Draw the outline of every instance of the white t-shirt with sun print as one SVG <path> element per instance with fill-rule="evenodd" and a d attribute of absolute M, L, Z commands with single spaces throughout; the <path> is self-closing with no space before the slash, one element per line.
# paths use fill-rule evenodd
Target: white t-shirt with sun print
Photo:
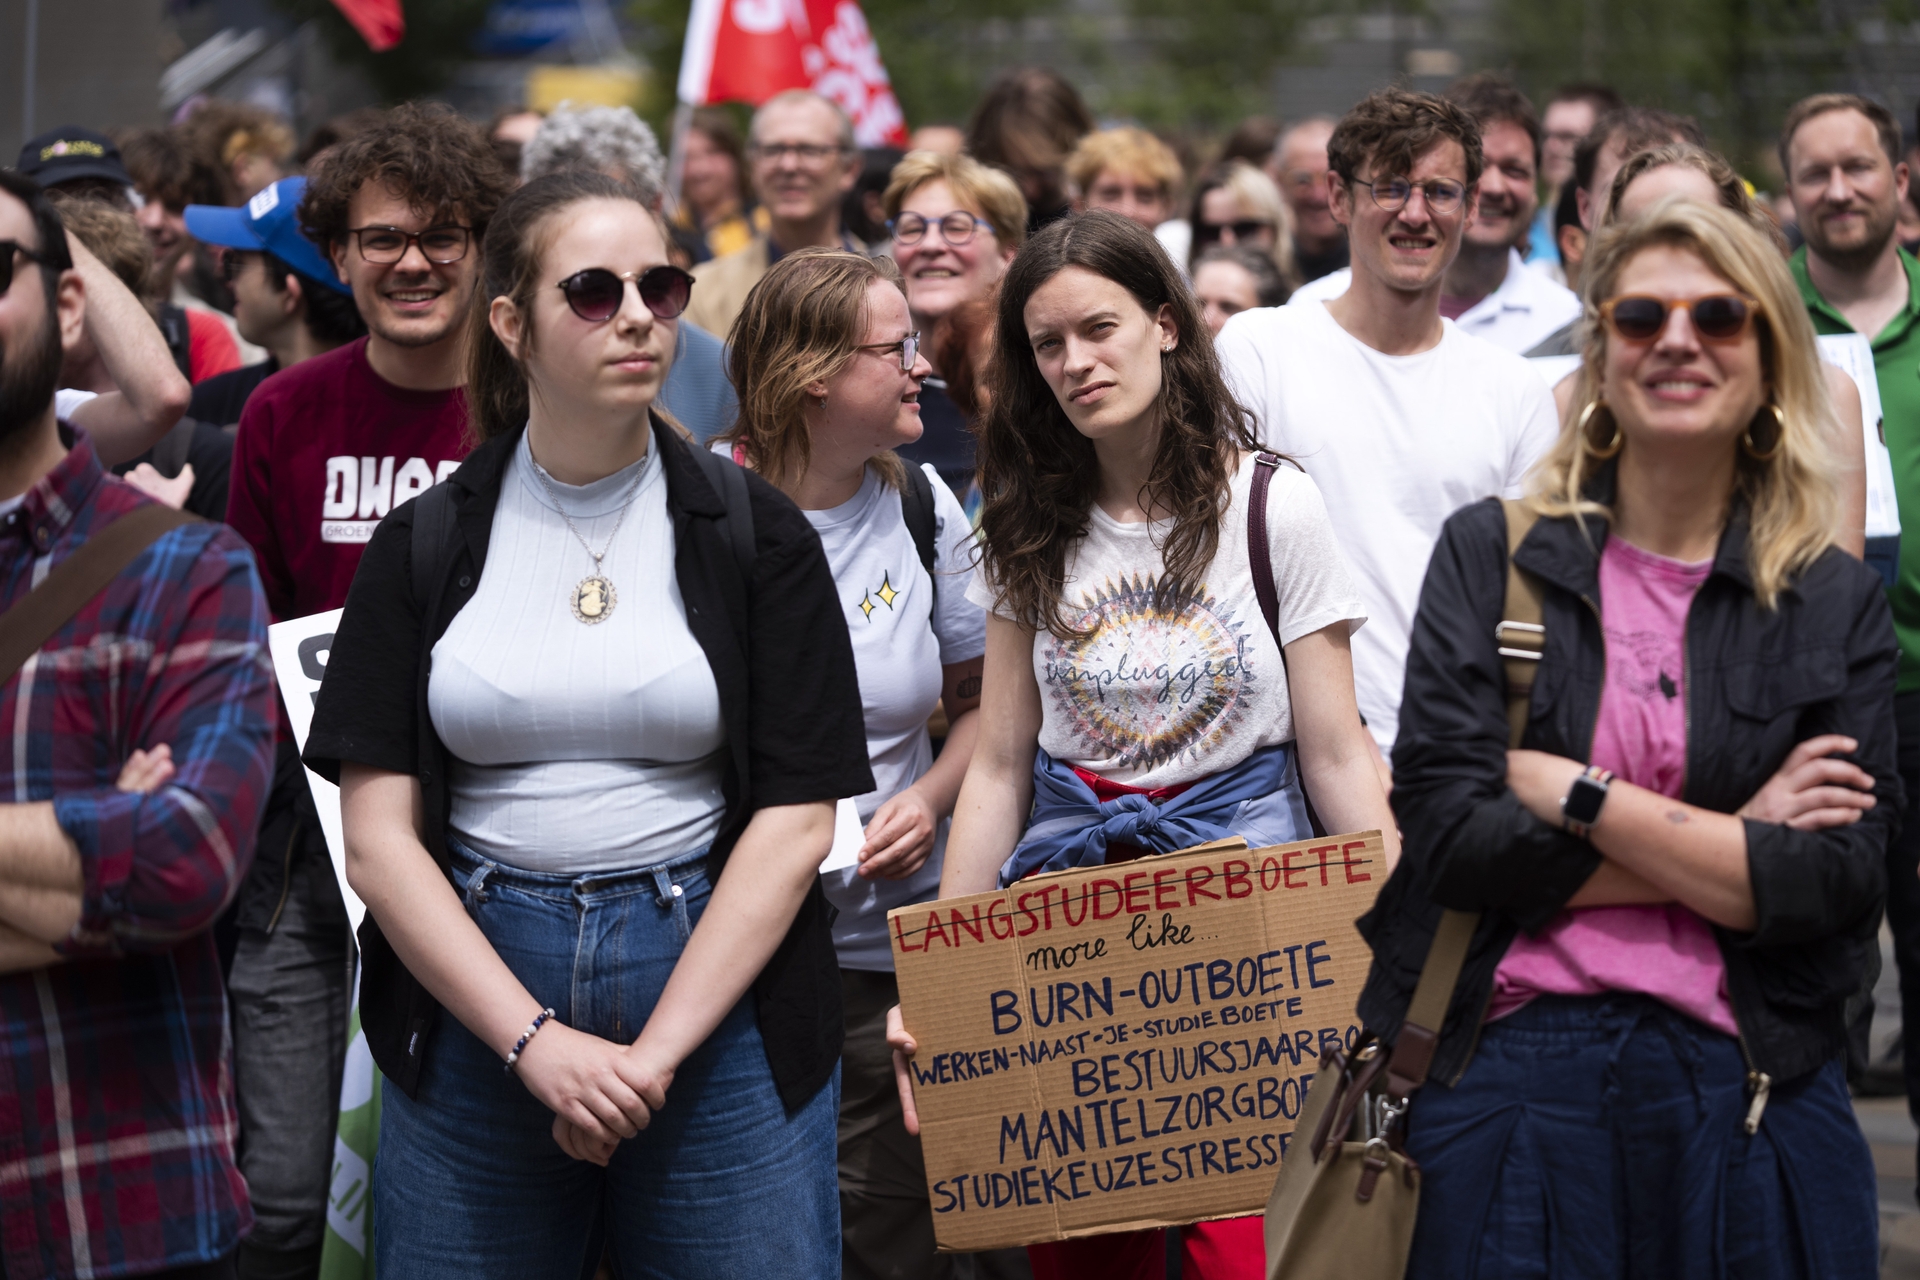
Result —
<path fill-rule="evenodd" d="M 1032 662 L 1044 709 L 1039 743 L 1055 760 L 1143 789 L 1188 783 L 1232 768 L 1259 750 L 1294 738 L 1289 694 L 1280 652 L 1259 609 L 1247 547 L 1247 504 L 1255 463 L 1249 454 L 1233 480 L 1216 556 L 1189 597 L 1156 609 L 1153 590 L 1164 568 L 1159 546 L 1172 527 L 1170 522 L 1122 524 L 1094 506 L 1088 532 L 1067 554 L 1063 612 L 1078 629 L 1097 624 L 1086 638 L 1064 642 L 1044 629 L 1035 635 Z M 1320 492 L 1308 475 L 1283 464 L 1272 477 L 1267 504 L 1267 535 L 1279 605 L 1280 632 L 1287 643 L 1339 622 L 1355 630 L 1366 620 L 1363 605 L 1336 542 Z M 994 610 L 993 592 L 983 573 L 969 587 L 969 597 Z"/>

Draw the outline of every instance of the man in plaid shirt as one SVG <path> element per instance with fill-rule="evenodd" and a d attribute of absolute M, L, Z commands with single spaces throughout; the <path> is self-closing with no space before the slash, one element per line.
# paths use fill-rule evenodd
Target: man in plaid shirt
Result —
<path fill-rule="evenodd" d="M 211 929 L 251 862 L 256 823 L 271 768 L 274 711 L 263 596 L 247 545 L 223 525 L 193 524 L 162 535 L 0 687 L 0 886 L 0 1274 L 9 1279 L 159 1274 L 200 1280 L 233 1275 L 232 1254 L 252 1217 L 237 1167 L 226 999 Z M 56 421 L 53 398 L 63 347 L 80 335 L 85 299 L 57 216 L 29 180 L 0 169 L 0 610 L 10 609 L 90 535 L 148 500 L 104 473 L 87 441 Z M 146 779 L 115 785 L 130 760 Z"/>

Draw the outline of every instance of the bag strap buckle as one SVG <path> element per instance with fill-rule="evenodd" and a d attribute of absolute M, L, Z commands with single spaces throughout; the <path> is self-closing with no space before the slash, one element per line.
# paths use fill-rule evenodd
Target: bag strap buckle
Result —
<path fill-rule="evenodd" d="M 1545 630 L 1544 625 L 1505 619 L 1498 623 L 1494 631 L 1499 656 L 1539 662 L 1543 657 Z"/>

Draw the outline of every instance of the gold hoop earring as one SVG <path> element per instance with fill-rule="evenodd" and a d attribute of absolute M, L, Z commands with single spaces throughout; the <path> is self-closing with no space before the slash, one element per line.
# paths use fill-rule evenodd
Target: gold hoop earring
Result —
<path fill-rule="evenodd" d="M 1741 436 L 1741 446 L 1752 461 L 1763 463 L 1772 460 L 1780 451 L 1783 445 L 1786 425 L 1784 412 L 1777 402 L 1770 401 L 1766 407 L 1773 415 L 1776 425 L 1776 437 L 1770 448 L 1763 452 L 1756 447 L 1753 437 L 1751 424 Z"/>
<path fill-rule="evenodd" d="M 1623 441 L 1618 422 L 1614 421 L 1612 438 L 1604 448 L 1594 445 L 1588 430 L 1596 413 L 1607 409 L 1604 400 L 1596 398 L 1585 407 L 1580 416 L 1576 429 L 1587 451 L 1601 461 L 1613 458 L 1621 451 Z M 1608 409 L 1608 417 L 1613 417 Z"/>

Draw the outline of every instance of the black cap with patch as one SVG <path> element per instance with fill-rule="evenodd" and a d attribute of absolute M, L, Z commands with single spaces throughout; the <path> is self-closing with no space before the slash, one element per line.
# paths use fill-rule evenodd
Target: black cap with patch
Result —
<path fill-rule="evenodd" d="M 131 187 L 133 182 L 123 163 L 117 146 L 103 134 L 84 128 L 69 126 L 46 132 L 31 140 L 22 148 L 17 168 L 46 188 L 81 179 L 101 179 Z"/>

